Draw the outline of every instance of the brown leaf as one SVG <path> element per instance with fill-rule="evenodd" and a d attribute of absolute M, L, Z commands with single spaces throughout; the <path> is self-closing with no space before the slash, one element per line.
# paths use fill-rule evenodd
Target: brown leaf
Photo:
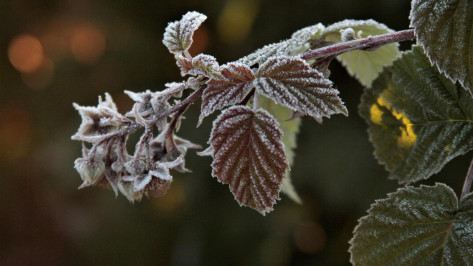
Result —
<path fill-rule="evenodd" d="M 266 111 L 262 109 L 255 111 L 245 106 L 235 106 L 225 110 L 214 122 L 211 137 L 209 142 L 214 149 L 213 154 L 212 173 L 221 183 L 228 184 L 238 203 L 252 208 L 264 215 L 270 211 L 278 198 L 282 180 L 288 165 L 282 142 L 282 133 L 278 126 L 278 122 Z"/>
<path fill-rule="evenodd" d="M 246 65 L 237 63 L 233 63 L 222 66 L 221 71 L 222 79 L 212 79 L 208 82 L 208 86 L 204 92 L 202 98 L 201 115 L 200 115 L 198 124 L 199 126 L 203 119 L 215 111 L 227 106 L 236 104 L 242 101 L 252 88 L 252 82 L 255 78 L 255 77 L 251 69 Z"/>

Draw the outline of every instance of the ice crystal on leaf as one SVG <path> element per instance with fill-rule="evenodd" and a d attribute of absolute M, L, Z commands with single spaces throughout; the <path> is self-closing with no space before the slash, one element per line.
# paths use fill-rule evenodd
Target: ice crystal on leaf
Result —
<path fill-rule="evenodd" d="M 219 77 L 219 65 L 215 57 L 208 55 L 204 54 L 200 54 L 190 59 L 180 57 L 177 61 L 179 66 L 181 70 L 181 76 L 190 75 L 195 76 L 202 75 L 208 77 Z"/>
<path fill-rule="evenodd" d="M 341 100 L 338 96 L 338 90 L 332 88 L 332 82 L 324 77 L 322 73 L 317 70 L 313 69 L 303 60 L 297 57 L 273 57 L 259 68 L 254 84 L 257 92 L 291 109 L 311 116 L 320 121 L 322 117 L 329 117 L 333 114 L 342 113 L 348 116 L 348 111 Z"/>
<path fill-rule="evenodd" d="M 257 50 L 249 55 L 242 58 L 237 61 L 237 62 L 252 66 L 256 64 L 262 64 L 266 62 L 269 58 L 277 56 L 290 56 L 294 55 L 299 54 L 305 51 L 309 48 L 309 43 L 312 39 L 316 39 L 324 29 L 323 25 L 319 23 L 315 25 L 306 27 L 297 31 L 293 33 L 290 39 L 282 41 L 278 43 L 267 45 Z"/>
<path fill-rule="evenodd" d="M 70 138 L 73 140 L 80 140 L 93 143 L 96 143 L 101 141 L 118 128 L 121 124 L 129 122 L 129 120 L 117 112 L 116 106 L 111 97 L 107 92 L 106 95 L 106 100 L 102 102 L 102 99 L 99 95 L 99 104 L 95 107 L 87 107 L 81 106 L 75 103 L 73 104 L 74 108 L 78 111 L 82 119 L 82 122 L 77 132 Z"/>
<path fill-rule="evenodd" d="M 206 19 L 207 17 L 200 13 L 193 11 L 194 12 L 189 12 L 184 15 L 181 20 L 169 23 L 165 30 L 163 41 L 164 45 L 168 48 L 171 53 L 175 54 L 179 54 L 187 52 L 191 45 L 193 40 L 192 39 L 194 33 Z"/>
<path fill-rule="evenodd" d="M 289 108 L 283 106 L 276 103 L 272 100 L 261 95 L 260 94 L 258 101 L 258 106 L 269 112 L 279 123 L 279 127 L 283 133 L 282 141 L 284 145 L 284 150 L 290 167 L 294 163 L 295 155 L 295 149 L 297 145 L 297 136 L 301 123 L 301 119 L 299 118 L 290 119 L 293 113 Z M 285 194 L 290 198 L 296 202 L 300 204 L 302 201 L 295 189 L 292 183 L 290 173 L 290 169 L 286 169 L 286 175 L 282 182 L 281 188 L 281 192 Z"/>
<path fill-rule="evenodd" d="M 252 88 L 253 84 L 251 83 L 255 78 L 252 70 L 246 65 L 238 63 L 232 63 L 222 66 L 221 71 L 222 79 L 212 79 L 208 81 L 207 86 L 203 94 L 202 99 L 201 114 L 199 118 L 199 125 L 205 117 L 213 113 L 214 111 L 222 109 L 224 107 L 236 104 L 242 101 Z"/>
<path fill-rule="evenodd" d="M 251 207 L 264 215 L 270 211 L 278 198 L 281 184 L 288 166 L 282 142 L 282 134 L 277 121 L 267 111 L 260 109 L 255 111 L 245 106 L 236 106 L 226 109 L 214 122 L 209 143 L 213 149 L 212 175 L 221 182 L 229 185 L 231 191 L 239 204 Z"/>

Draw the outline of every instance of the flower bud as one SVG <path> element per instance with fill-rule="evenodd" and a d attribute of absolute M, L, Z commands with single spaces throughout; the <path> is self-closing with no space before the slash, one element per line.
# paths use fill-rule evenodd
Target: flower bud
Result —
<path fill-rule="evenodd" d="M 142 197 L 142 192 L 140 191 L 135 191 L 133 182 L 124 182 L 122 181 L 118 183 L 118 188 L 121 193 L 131 202 L 138 201 L 140 201 Z"/>
<path fill-rule="evenodd" d="M 124 165 L 127 171 L 133 176 L 141 175 L 145 170 L 146 167 L 145 162 L 139 159 L 132 159 L 127 162 Z"/>
<path fill-rule="evenodd" d="M 79 158 L 75 160 L 75 167 L 84 182 L 84 183 L 81 187 L 81 188 L 86 186 L 95 185 L 99 179 L 103 174 L 105 170 L 105 165 L 103 161 L 90 160 L 88 159 L 83 158 Z"/>
<path fill-rule="evenodd" d="M 153 177 L 152 179 L 144 189 L 146 196 L 151 197 L 161 197 L 165 195 L 167 191 L 170 187 L 172 182 L 172 179 L 168 180 L 164 180 L 159 178 Z"/>

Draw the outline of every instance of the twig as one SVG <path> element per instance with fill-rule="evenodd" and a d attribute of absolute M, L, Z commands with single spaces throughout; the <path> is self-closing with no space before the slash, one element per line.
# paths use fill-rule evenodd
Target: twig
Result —
<path fill-rule="evenodd" d="M 460 199 L 460 201 L 462 201 L 466 195 L 470 192 L 473 181 L 473 159 L 472 162 L 471 161 L 470 166 L 463 186 L 462 193 Z"/>
<path fill-rule="evenodd" d="M 185 99 L 181 102 L 175 105 L 169 109 L 165 111 L 154 116 L 152 120 L 149 120 L 150 124 L 156 124 L 158 120 L 169 115 L 174 113 L 184 108 L 186 108 L 201 96 L 206 86 L 204 85 L 199 88 L 199 89 L 195 91 Z M 140 124 L 135 122 L 125 128 L 113 132 L 104 137 L 122 137 L 130 134 L 143 127 L 144 126 Z"/>
<path fill-rule="evenodd" d="M 353 40 L 351 41 L 339 43 L 308 51 L 302 54 L 300 57 L 305 60 L 309 60 L 347 52 L 354 50 L 364 49 L 382 46 L 391 43 L 403 41 L 410 40 L 415 38 L 414 30 L 410 29 L 381 35 L 367 37 L 367 38 Z"/>

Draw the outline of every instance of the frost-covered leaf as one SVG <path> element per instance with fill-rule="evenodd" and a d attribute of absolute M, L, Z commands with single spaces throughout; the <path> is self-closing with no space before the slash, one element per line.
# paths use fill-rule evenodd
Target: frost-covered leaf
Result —
<path fill-rule="evenodd" d="M 368 122 L 370 139 L 375 147 L 375 154 L 380 163 L 384 164 L 391 173 L 391 178 L 397 179 L 402 183 L 413 182 L 427 178 L 441 170 L 446 163 L 455 157 L 465 153 L 473 148 L 473 99 L 469 93 L 458 85 L 458 87 L 431 66 L 421 47 L 417 46 L 394 62 L 393 66 L 386 69 L 374 82 L 372 88 L 365 91 L 359 108 L 361 116 Z"/>
<path fill-rule="evenodd" d="M 171 53 L 178 54 L 186 52 L 190 47 L 192 43 L 192 38 L 194 33 L 199 27 L 206 19 L 207 17 L 200 13 L 193 11 L 194 12 L 189 12 L 184 15 L 181 20 L 169 23 L 165 30 L 163 41 L 164 45 L 168 48 Z"/>
<path fill-rule="evenodd" d="M 237 62 L 250 66 L 257 64 L 262 64 L 266 62 L 269 58 L 277 56 L 291 56 L 299 54 L 305 51 L 310 47 L 308 43 L 311 39 L 315 39 L 320 36 L 321 32 L 325 29 L 323 25 L 319 23 L 315 25 L 303 28 L 297 31 L 292 35 L 290 39 L 282 41 L 278 43 L 267 45 L 244 57 L 238 60 Z"/>
<path fill-rule="evenodd" d="M 200 54 L 193 58 L 192 57 L 192 61 L 188 64 L 180 65 L 181 75 L 184 76 L 188 74 L 194 76 L 203 75 L 207 77 L 214 78 L 219 77 L 219 65 L 215 58 L 215 57 L 208 55 L 204 54 Z"/>
<path fill-rule="evenodd" d="M 251 207 L 264 215 L 271 210 L 277 199 L 282 181 L 288 166 L 282 142 L 282 133 L 278 126 L 278 122 L 266 111 L 259 108 L 256 112 L 245 106 L 235 106 L 227 109 L 214 121 L 211 136 L 209 142 L 214 150 L 212 168 L 212 175 L 225 184 L 229 184 L 231 191 L 239 204 Z"/>
<path fill-rule="evenodd" d="M 249 92 L 253 85 L 252 82 L 255 78 L 252 70 L 246 65 L 238 63 L 231 63 L 221 67 L 221 71 L 222 79 L 212 79 L 208 81 L 207 86 L 202 96 L 202 101 L 201 112 L 198 124 L 200 124 L 205 117 L 211 114 L 215 111 L 227 106 L 236 104 L 242 101 Z"/>
<path fill-rule="evenodd" d="M 459 81 L 466 88 L 473 92 L 473 2 L 469 0 L 413 0 L 410 16 L 411 23 L 411 27 L 414 27 L 418 42 L 424 46 L 427 55 L 433 64 L 437 65 L 441 72 L 445 74 L 454 81 Z"/>
<path fill-rule="evenodd" d="M 295 153 L 294 150 L 297 145 L 297 136 L 301 124 L 301 120 L 299 118 L 291 119 L 292 113 L 290 109 L 283 106 L 275 103 L 274 101 L 263 96 L 260 96 L 258 101 L 260 107 L 268 111 L 279 123 L 279 127 L 283 133 L 282 141 L 284 145 L 284 149 L 289 165 L 292 166 L 294 162 Z M 296 202 L 301 204 L 301 200 L 294 187 L 292 183 L 289 169 L 287 169 L 285 178 L 283 179 L 281 188 L 281 192 L 286 194 L 290 198 Z"/>
<path fill-rule="evenodd" d="M 402 188 L 395 192 L 388 194 L 388 198 L 376 201 L 368 211 L 368 215 L 360 219 L 353 238 L 350 243 L 351 262 L 355 265 L 473 265 L 473 194 L 469 194 L 459 205 L 456 196 L 452 189 L 442 183 L 434 186 L 408 187 Z"/>
<path fill-rule="evenodd" d="M 324 77 L 318 70 L 313 69 L 303 60 L 297 57 L 275 57 L 268 60 L 260 67 L 254 82 L 255 86 L 257 92 L 289 108 L 294 111 L 298 111 L 311 116 L 319 120 L 323 117 L 330 117 L 330 115 L 339 113 L 348 114 L 346 107 L 338 96 L 338 90 L 332 88 L 332 82 Z"/>
<path fill-rule="evenodd" d="M 348 72 L 359 80 L 361 84 L 367 87 L 370 87 L 373 81 L 383 69 L 383 66 L 391 65 L 392 63 L 399 55 L 398 43 L 394 43 L 385 45 L 373 51 L 369 51 L 355 50 L 338 56 L 337 58 L 346 68 Z M 339 31 L 351 28 L 361 38 L 394 32 L 386 26 L 373 20 L 344 20 L 327 27 L 322 34 L 324 39 L 331 42 L 338 42 L 342 40 L 342 33 Z M 350 33 L 345 31 L 345 34 Z"/>

